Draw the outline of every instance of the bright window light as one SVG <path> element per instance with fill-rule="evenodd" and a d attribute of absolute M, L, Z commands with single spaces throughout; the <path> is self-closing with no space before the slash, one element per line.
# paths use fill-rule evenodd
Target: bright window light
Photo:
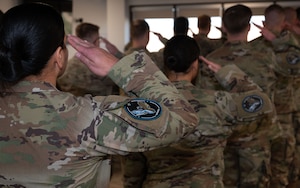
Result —
<path fill-rule="evenodd" d="M 149 24 L 150 30 L 151 31 L 159 33 L 164 37 L 168 39 L 170 39 L 173 35 L 173 18 L 150 18 L 144 20 Z M 214 39 L 219 38 L 221 37 L 221 33 L 219 29 L 220 27 L 221 29 L 221 17 L 211 17 L 211 30 L 209 34 L 208 33 L 208 37 Z M 150 39 L 147 48 L 150 52 L 154 52 L 158 51 L 165 46 L 160 42 L 160 41 L 157 36 L 152 33 L 150 33 Z M 192 37 L 194 32 L 196 34 L 198 33 L 197 22 L 197 17 L 190 17 L 188 18 L 189 22 L 189 26 L 190 30 L 187 34 Z M 250 41 L 260 36 L 260 30 L 252 24 L 248 35 L 248 41 Z M 255 23 L 262 26 L 262 22 L 264 21 L 264 16 L 259 15 L 259 16 L 254 15 L 251 19 L 251 23 Z"/>

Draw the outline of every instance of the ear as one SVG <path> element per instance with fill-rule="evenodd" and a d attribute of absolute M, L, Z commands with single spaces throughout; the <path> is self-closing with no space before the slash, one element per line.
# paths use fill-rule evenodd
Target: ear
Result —
<path fill-rule="evenodd" d="M 250 31 L 251 27 L 251 26 L 250 22 L 247 27 L 247 31 Z"/>
<path fill-rule="evenodd" d="M 223 33 L 227 33 L 227 30 L 225 26 L 224 27 L 224 23 L 223 25 L 222 23 L 221 30 Z"/>
<path fill-rule="evenodd" d="M 197 71 L 195 72 L 198 72 L 199 64 L 199 62 L 197 58 L 192 64 L 191 67 L 195 70 Z"/>
<path fill-rule="evenodd" d="M 65 57 L 64 49 L 60 46 L 59 46 L 54 53 L 54 57 L 56 65 L 59 69 L 63 69 L 64 68 L 65 60 L 63 59 L 65 59 L 64 55 Z"/>
<path fill-rule="evenodd" d="M 191 65 L 189 69 L 189 70 L 190 79 L 191 81 L 197 77 L 199 69 L 199 62 L 197 58 Z"/>

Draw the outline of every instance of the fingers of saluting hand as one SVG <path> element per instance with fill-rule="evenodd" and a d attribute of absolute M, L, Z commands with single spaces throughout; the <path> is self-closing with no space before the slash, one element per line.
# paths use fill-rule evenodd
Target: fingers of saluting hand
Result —
<path fill-rule="evenodd" d="M 109 41 L 105 38 L 100 36 L 100 38 L 104 43 L 109 44 Z"/>
<path fill-rule="evenodd" d="M 257 24 L 252 22 L 253 25 L 257 27 L 257 28 L 262 30 L 263 28 L 263 27 Z"/>
<path fill-rule="evenodd" d="M 216 73 L 217 72 L 220 70 L 221 66 L 211 61 L 210 61 L 202 56 L 199 56 L 200 59 L 205 63 L 206 63 L 209 69 Z"/>
<path fill-rule="evenodd" d="M 78 37 L 70 35 L 68 38 L 69 43 L 77 50 L 76 57 L 82 61 L 83 63 L 87 65 L 90 70 L 94 73 L 99 76 L 106 76 L 112 67 L 112 66 L 119 60 L 104 50 L 80 39 Z"/>
<path fill-rule="evenodd" d="M 73 47 L 77 50 L 80 51 L 86 48 L 93 47 L 94 45 L 77 37 L 72 35 L 68 35 L 67 39 L 68 41 L 71 45 Z"/>

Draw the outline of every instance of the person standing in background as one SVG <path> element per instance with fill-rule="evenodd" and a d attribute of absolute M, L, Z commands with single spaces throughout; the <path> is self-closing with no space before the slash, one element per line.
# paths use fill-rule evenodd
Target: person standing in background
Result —
<path fill-rule="evenodd" d="M 293 34 L 297 39 L 300 44 L 300 23 L 297 17 L 297 12 L 295 8 L 291 7 L 284 7 L 285 19 L 285 30 L 287 30 Z"/>
<path fill-rule="evenodd" d="M 280 125 L 275 114 L 274 116 L 264 120 L 241 124 L 233 130 L 233 134 L 228 138 L 224 156 L 225 166 L 224 181 L 225 187 L 231 188 L 236 187 L 268 187 L 270 182 L 271 175 L 270 160 L 271 155 L 270 150 L 270 141 L 276 138 L 280 135 Z M 247 36 L 250 29 L 250 21 L 252 14 L 252 10 L 245 5 L 237 4 L 225 10 L 222 18 L 224 30 L 227 34 L 227 41 L 218 49 L 207 55 L 207 59 L 212 61 L 222 66 L 230 64 L 234 64 L 247 74 L 254 82 L 259 85 L 262 89 L 269 97 L 273 102 L 274 89 L 277 78 L 271 67 L 272 63 L 275 59 L 275 54 L 271 51 L 262 53 L 251 46 L 247 40 Z M 208 68 L 204 66 L 201 72 L 200 81 L 198 87 L 216 89 L 224 89 L 213 76 L 213 74 Z M 234 92 L 230 87 L 225 89 Z"/>
<path fill-rule="evenodd" d="M 93 96 L 101 95 L 99 96 L 115 95 L 119 94 L 119 88 L 110 78 L 106 77 L 102 77 L 94 74 L 83 64 L 80 61 L 75 55 L 69 61 L 65 72 L 57 81 L 58 88 L 65 92 L 69 92 L 77 96 L 82 96 L 86 94 L 90 94 Z M 76 28 L 75 33 L 76 31 L 76 36 L 98 47 L 100 46 L 99 26 L 89 23 L 80 23 Z"/>
<path fill-rule="evenodd" d="M 212 39 L 208 38 L 208 35 L 210 31 L 211 27 L 211 20 L 210 16 L 206 15 L 202 15 L 198 17 L 198 34 L 193 36 L 195 37 L 194 38 L 197 42 L 199 46 L 200 50 L 202 56 L 205 56 L 216 49 L 220 47 L 224 43 L 224 39 Z"/>

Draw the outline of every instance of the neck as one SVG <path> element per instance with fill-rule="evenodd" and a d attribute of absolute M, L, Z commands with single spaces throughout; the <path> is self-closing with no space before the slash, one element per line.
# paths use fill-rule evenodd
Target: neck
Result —
<path fill-rule="evenodd" d="M 146 47 L 143 41 L 139 40 L 133 40 L 132 43 L 132 48 L 146 48 Z"/>
<path fill-rule="evenodd" d="M 193 79 L 190 74 L 182 73 L 177 73 L 173 71 L 172 71 L 168 73 L 168 77 L 171 82 L 178 81 L 185 81 L 192 82 Z"/>
<path fill-rule="evenodd" d="M 30 75 L 24 78 L 24 80 L 30 81 L 34 81 L 47 82 L 53 85 L 54 86 L 56 86 L 57 76 L 58 78 L 59 73 L 58 71 L 51 69 L 51 67 L 56 66 L 51 63 L 48 63 L 44 69 L 42 70 L 40 74 L 36 75 Z"/>
<path fill-rule="evenodd" d="M 238 41 L 247 42 L 247 38 L 248 32 L 242 32 L 244 33 L 234 34 L 227 34 L 227 40 L 230 42 Z"/>
<path fill-rule="evenodd" d="M 206 30 L 201 29 L 201 31 L 199 28 L 199 33 L 200 35 L 204 35 L 207 36 L 209 32 Z"/>
<path fill-rule="evenodd" d="M 38 75 L 39 76 L 31 75 L 26 77 L 25 76 L 24 80 L 31 81 L 35 81 L 46 82 L 52 84 L 54 86 L 56 86 L 56 78 L 52 76 L 48 76 L 46 77 Z"/>

